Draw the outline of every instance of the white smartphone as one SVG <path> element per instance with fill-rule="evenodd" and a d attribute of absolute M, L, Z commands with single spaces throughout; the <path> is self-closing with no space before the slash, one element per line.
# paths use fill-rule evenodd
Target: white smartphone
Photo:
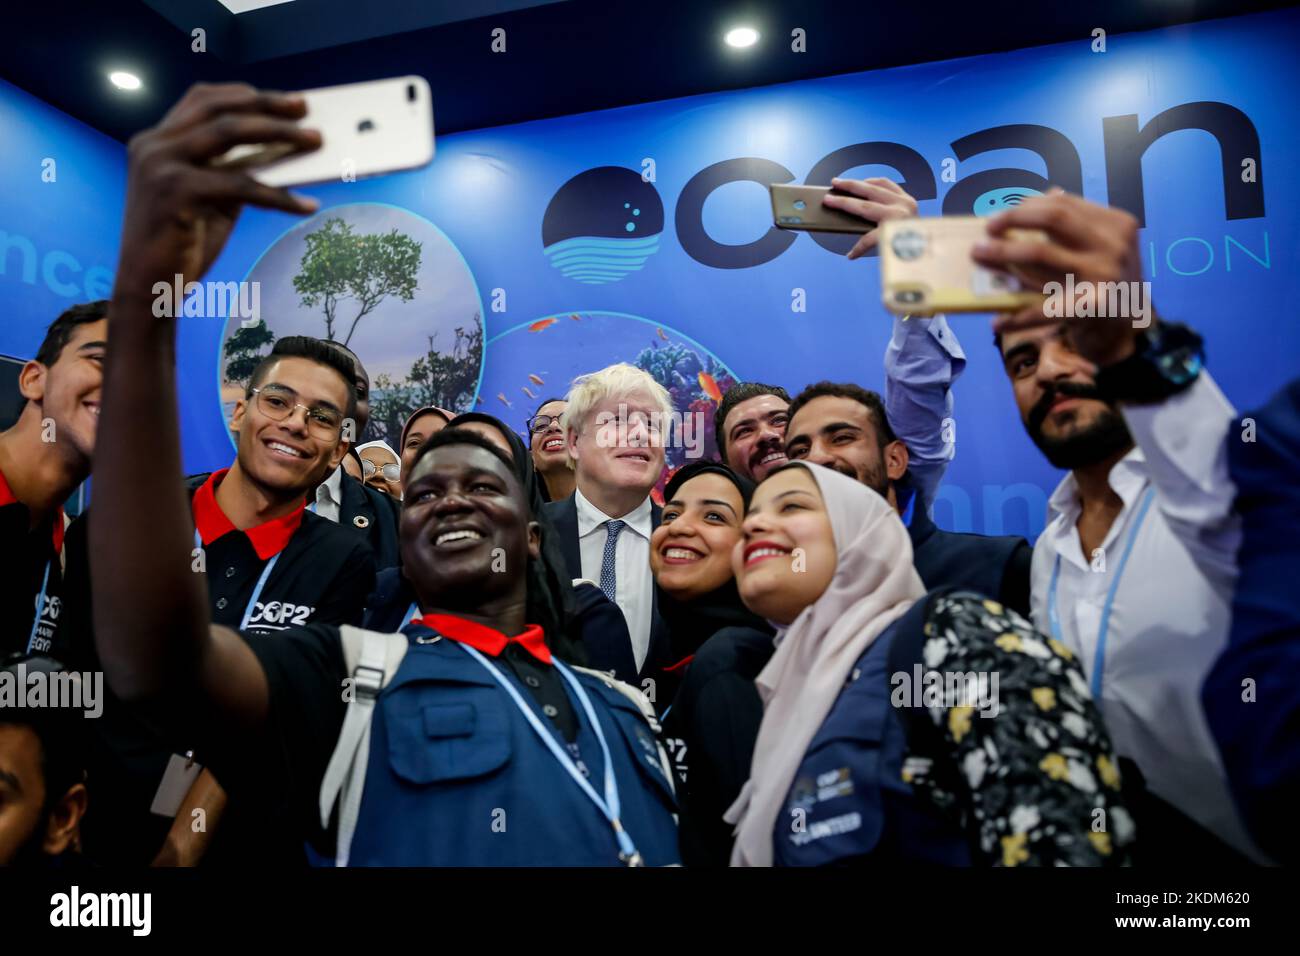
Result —
<path fill-rule="evenodd" d="M 415 75 L 301 91 L 308 109 L 301 125 L 321 131 L 322 147 L 311 153 L 290 155 L 293 148 L 283 144 L 241 145 L 212 161 L 213 167 L 246 169 L 256 180 L 273 187 L 299 186 L 336 180 L 349 180 L 416 168 L 428 164 L 434 157 L 434 129 L 430 87 L 422 77 Z"/>

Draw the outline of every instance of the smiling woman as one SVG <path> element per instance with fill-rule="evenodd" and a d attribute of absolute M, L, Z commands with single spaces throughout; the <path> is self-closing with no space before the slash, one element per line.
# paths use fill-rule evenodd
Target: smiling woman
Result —
<path fill-rule="evenodd" d="M 733 559 L 746 605 L 782 625 L 776 651 L 755 680 L 765 705 L 754 746 L 750 778 L 724 819 L 738 825 L 732 865 L 931 864 L 960 865 L 1120 865 L 1127 861 L 1133 826 L 1122 798 L 1116 756 L 1073 654 L 1005 607 L 973 593 L 947 589 L 927 594 L 913 565 L 908 532 L 886 499 L 851 477 L 807 462 L 792 462 L 769 475 L 755 492 Z M 908 698 L 905 685 L 927 672 L 924 681 L 947 690 Z M 1091 820 L 1110 820 L 1107 830 L 1092 831 Z"/>
<path fill-rule="evenodd" d="M 674 701 L 664 719 L 664 732 L 678 778 L 681 807 L 681 845 L 685 863 L 725 866 L 730 845 L 730 827 L 720 819 L 748 775 L 750 748 L 763 711 L 752 681 L 771 652 L 772 627 L 742 604 L 731 569 L 731 553 L 741 540 L 741 522 L 753 486 L 723 465 L 702 460 L 679 469 L 666 484 L 662 520 L 651 536 L 651 564 L 655 575 L 658 609 L 667 627 L 671 664 L 654 676 L 659 699 Z"/>

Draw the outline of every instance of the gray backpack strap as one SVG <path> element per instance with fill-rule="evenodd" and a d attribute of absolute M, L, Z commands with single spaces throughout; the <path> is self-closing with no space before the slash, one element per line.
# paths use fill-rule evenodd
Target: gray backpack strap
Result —
<path fill-rule="evenodd" d="M 400 633 L 386 634 L 345 625 L 339 629 L 346 669 L 352 680 L 352 691 L 338 739 L 322 780 L 319 801 L 322 826 L 327 828 L 336 802 L 339 810 L 335 866 L 347 866 L 352 837 L 356 826 L 368 762 L 370 727 L 376 698 L 396 673 L 408 647 L 407 638 Z"/>

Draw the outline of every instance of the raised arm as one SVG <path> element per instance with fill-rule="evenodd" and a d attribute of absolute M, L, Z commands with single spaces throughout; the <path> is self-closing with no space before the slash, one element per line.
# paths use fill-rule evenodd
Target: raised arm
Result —
<path fill-rule="evenodd" d="M 909 455 L 908 473 L 921 505 L 929 510 L 955 449 L 952 385 L 965 368 L 966 356 L 943 315 L 930 318 L 895 318 L 893 334 L 885 356 L 885 404 L 890 426 L 907 447 Z"/>
<path fill-rule="evenodd" d="M 246 725 L 259 723 L 267 711 L 267 680 L 251 651 L 234 632 L 210 626 L 205 578 L 193 570 L 193 526 L 183 482 L 176 393 L 174 316 L 180 305 L 154 290 L 201 280 L 226 241 L 243 203 L 298 213 L 311 212 L 312 202 L 260 184 L 241 172 L 209 168 L 208 161 L 240 143 L 287 142 L 304 151 L 319 146 L 319 135 L 295 125 L 306 109 L 300 98 L 261 92 L 242 84 L 192 87 L 155 128 L 133 137 L 129 149 L 128 186 L 119 264 L 109 314 L 110 343 L 106 359 L 95 463 L 95 499 L 89 522 L 95 641 L 109 683 L 118 695 L 130 701 L 183 702 L 186 717 L 211 709 L 215 717 Z M 148 436 L 150 467 L 137 466 L 141 437 Z"/>
<path fill-rule="evenodd" d="M 953 412 L 952 385 L 965 368 L 965 354 L 943 315 L 932 318 L 896 318 L 885 358 L 885 410 L 894 433 L 906 444 L 909 455 L 908 473 L 919 500 L 928 511 L 954 452 L 954 429 L 950 427 Z M 828 195 L 822 201 L 827 206 L 878 223 L 917 215 L 917 202 L 897 183 L 881 176 L 862 180 L 833 178 L 831 185 L 848 196 Z M 878 245 L 878 229 L 865 233 L 846 255 L 850 260 L 865 256 Z"/>
<path fill-rule="evenodd" d="M 1142 282 L 1137 220 L 1125 211 L 1099 206 L 1076 196 L 1055 192 L 1033 199 L 990 220 L 991 239 L 975 250 L 975 259 L 988 267 L 1016 267 L 1032 284 L 1068 281 L 1075 290 L 1092 289 L 1098 298 L 1119 287 L 1133 290 L 1130 295 L 1118 299 L 1123 315 L 1092 316 L 1093 308 L 1079 309 L 1083 316 L 1047 317 L 1041 305 L 996 320 L 998 331 L 1062 324 L 1074 351 L 1095 365 L 1098 394 L 1119 404 L 1135 444 L 1141 449 L 1156 493 L 1156 505 L 1198 566 L 1225 600 L 1231 599 L 1241 527 L 1232 509 L 1234 490 L 1227 468 L 1226 440 L 1237 413 L 1204 370 L 1193 380 L 1187 362 L 1171 352 L 1158 360 L 1141 357 L 1144 349 L 1155 350 L 1169 328 L 1155 317 L 1147 283 Z M 1167 358 L 1171 376 L 1181 379 L 1183 390 L 1157 397 L 1142 394 Z M 1025 242 L 1011 237 L 1012 228 L 1043 229 L 1052 242 Z"/>

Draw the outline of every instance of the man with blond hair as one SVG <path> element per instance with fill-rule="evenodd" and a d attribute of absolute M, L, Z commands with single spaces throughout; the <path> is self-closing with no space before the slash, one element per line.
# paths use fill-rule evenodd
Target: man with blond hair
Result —
<path fill-rule="evenodd" d="M 560 422 L 576 479 L 575 494 L 546 506 L 558 533 L 570 575 L 597 583 L 606 596 L 620 608 L 627 622 L 631 647 L 615 676 L 642 686 L 643 676 L 653 671 L 666 651 L 666 633 L 656 610 L 650 560 L 650 536 L 660 520 L 661 510 L 649 497 L 663 470 L 672 406 L 668 392 L 646 372 L 627 363 L 619 363 L 575 379 L 566 397 L 567 406 Z"/>

